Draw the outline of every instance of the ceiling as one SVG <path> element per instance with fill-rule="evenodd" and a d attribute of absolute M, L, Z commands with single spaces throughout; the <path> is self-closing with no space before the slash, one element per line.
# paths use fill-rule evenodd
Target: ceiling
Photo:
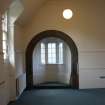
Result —
<path fill-rule="evenodd" d="M 44 2 L 45 3 L 50 0 L 18 0 L 16 1 L 20 1 L 22 4 L 24 8 L 23 12 L 22 12 L 17 21 L 19 24 L 24 26 L 25 25 L 31 20 L 34 15 L 35 17 L 35 13 L 37 13 L 37 12 L 40 8 L 43 4 L 44 6 Z M 95 0 L 95 2 L 91 0 L 87 0 L 83 1 L 85 0 L 80 0 L 78 3 L 77 0 L 69 0 L 76 3 L 74 4 L 78 4 L 79 5 L 81 3 L 85 4 L 84 3 L 86 4 L 87 2 L 87 6 L 89 4 L 90 5 L 96 3 L 97 1 L 97 9 L 98 7 L 98 6 L 103 4 L 104 6 L 105 0 Z M 4 10 L 5 11 L 6 8 L 4 7 L 9 7 L 10 3 L 15 0 L 0 0 L 0 11 L 2 14 Z M 92 5 L 93 7 L 94 10 L 94 5 Z M 60 0 L 56 0 L 59 1 L 60 3 Z M 90 4 L 88 3 L 90 2 Z M 17 11 L 16 12 L 17 14 Z"/>
<path fill-rule="evenodd" d="M 35 13 L 46 0 L 21 0 L 24 7 L 24 10 L 18 20 L 18 23 L 22 25 L 26 25 L 26 23 L 28 23 L 31 19 L 32 17 Z"/>
<path fill-rule="evenodd" d="M 4 12 L 8 7 L 12 1 L 13 0 L 0 0 L 0 12 L 1 14 L 4 13 Z"/>

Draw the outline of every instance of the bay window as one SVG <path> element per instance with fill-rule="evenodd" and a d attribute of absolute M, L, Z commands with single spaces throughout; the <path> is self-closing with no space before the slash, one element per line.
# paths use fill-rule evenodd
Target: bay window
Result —
<path fill-rule="evenodd" d="M 41 43 L 41 63 L 44 64 L 63 64 L 63 42 L 58 42 L 60 43 L 56 42 L 58 43 L 54 42 L 50 42 L 48 43 Z"/>

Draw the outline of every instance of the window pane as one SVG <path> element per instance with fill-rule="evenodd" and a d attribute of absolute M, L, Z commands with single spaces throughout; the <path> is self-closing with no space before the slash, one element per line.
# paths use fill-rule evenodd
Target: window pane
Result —
<path fill-rule="evenodd" d="M 6 41 L 3 41 L 3 51 L 5 49 L 6 51 Z"/>
<path fill-rule="evenodd" d="M 7 57 L 7 11 L 4 15 L 3 13 L 2 20 L 2 46 L 3 48 L 2 47 L 4 55 L 4 59 L 8 58 Z"/>
<path fill-rule="evenodd" d="M 41 60 L 42 64 L 45 64 L 45 60 L 43 59 Z"/>
<path fill-rule="evenodd" d="M 61 47 L 62 43 L 59 43 L 59 47 Z"/>
<path fill-rule="evenodd" d="M 4 53 L 4 59 L 8 58 L 7 57 L 7 55 L 5 51 Z"/>
<path fill-rule="evenodd" d="M 52 58 L 55 59 L 56 58 L 56 54 L 52 54 Z"/>
<path fill-rule="evenodd" d="M 7 32 L 7 13 L 5 13 L 2 17 L 2 30 Z"/>
<path fill-rule="evenodd" d="M 50 56 L 48 59 L 48 63 L 51 64 L 52 62 L 52 58 Z"/>
<path fill-rule="evenodd" d="M 45 58 L 45 54 L 41 54 L 41 58 L 44 59 Z"/>
<path fill-rule="evenodd" d="M 55 49 L 56 45 L 55 43 L 52 43 L 52 49 Z"/>
<path fill-rule="evenodd" d="M 51 58 L 52 57 L 51 53 L 48 53 L 48 58 Z"/>
<path fill-rule="evenodd" d="M 48 49 L 51 49 L 51 43 L 48 43 Z"/>
<path fill-rule="evenodd" d="M 43 43 L 41 43 L 41 49 L 45 49 L 45 44 Z"/>
<path fill-rule="evenodd" d="M 49 48 L 48 50 L 48 54 L 52 52 L 50 51 L 53 50 Z"/>
<path fill-rule="evenodd" d="M 55 64 L 56 63 L 56 59 L 52 59 L 52 62 Z"/>
<path fill-rule="evenodd" d="M 41 63 L 44 64 L 45 64 L 45 54 L 41 54 Z"/>
<path fill-rule="evenodd" d="M 43 43 L 41 43 L 41 63 L 44 64 L 45 64 L 45 44 Z"/>
<path fill-rule="evenodd" d="M 63 43 L 60 43 L 59 46 L 59 64 L 63 64 Z"/>
<path fill-rule="evenodd" d="M 41 53 L 45 53 L 45 49 L 41 49 Z"/>
<path fill-rule="evenodd" d="M 56 53 L 56 49 L 52 49 L 52 53 L 56 54 L 54 53 Z"/>
<path fill-rule="evenodd" d="M 48 43 L 48 63 L 51 64 L 56 64 L 56 43 Z"/>
<path fill-rule="evenodd" d="M 7 33 L 5 32 L 3 32 L 3 38 L 1 39 L 6 40 L 7 40 Z"/>

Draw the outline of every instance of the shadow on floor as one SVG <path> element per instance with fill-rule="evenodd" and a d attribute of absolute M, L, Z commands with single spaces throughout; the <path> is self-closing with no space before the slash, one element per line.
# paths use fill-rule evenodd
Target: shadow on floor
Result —
<path fill-rule="evenodd" d="M 45 83 L 41 83 L 34 86 L 34 89 L 65 89 L 63 88 L 67 89 L 65 88 L 70 88 L 72 87 L 68 84 L 57 82 L 43 82 Z"/>

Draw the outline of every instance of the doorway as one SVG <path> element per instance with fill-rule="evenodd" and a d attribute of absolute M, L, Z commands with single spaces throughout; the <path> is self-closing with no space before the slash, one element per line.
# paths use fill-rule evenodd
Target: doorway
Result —
<path fill-rule="evenodd" d="M 45 38 L 38 42 L 35 48 L 34 47 L 33 56 L 33 83 L 35 87 L 46 88 L 59 88 L 68 87 L 69 89 L 70 85 L 71 68 L 71 52 L 68 45 L 67 46 L 66 42 L 58 38 L 52 37 L 47 37 L 49 38 Z"/>
<path fill-rule="evenodd" d="M 26 50 L 26 81 L 27 89 L 30 89 L 34 87 L 34 77 L 36 77 L 32 74 L 34 74 L 33 69 L 33 64 L 37 66 L 36 64 L 39 64 L 32 61 L 34 61 L 33 59 L 33 55 L 35 51 L 38 51 L 34 49 L 37 48 L 38 44 L 39 43 L 40 43 L 39 46 L 45 47 L 45 44 L 44 43 L 46 38 L 50 40 L 50 42 L 47 40 L 49 43 L 47 43 L 47 48 L 49 45 L 49 47 L 53 46 L 53 47 L 55 46 L 56 48 L 56 43 L 54 42 L 55 38 L 58 40 L 59 40 L 59 42 L 58 46 L 62 46 L 63 43 L 60 42 L 65 42 L 67 45 L 71 53 L 71 60 L 70 58 L 71 62 L 70 64 L 71 66 L 71 71 L 69 76 L 69 80 L 68 83 L 71 88 L 73 88 L 78 89 L 79 87 L 79 81 L 78 77 L 79 79 L 78 70 L 78 51 L 76 45 L 72 39 L 67 35 L 64 33 L 60 31 L 54 30 L 49 30 L 42 32 L 36 35 L 35 36 L 30 42 L 28 45 L 27 49 Z M 51 64 L 58 63 L 62 63 L 62 57 L 58 58 L 58 62 L 57 60 L 56 62 L 57 59 L 55 59 L 56 57 L 55 58 L 53 57 L 57 55 L 52 54 L 53 55 L 50 60 L 50 56 L 48 60 L 48 57 L 49 55 L 47 54 L 48 55 L 46 58 L 43 54 L 40 56 L 39 57 L 43 56 L 43 58 L 41 62 L 42 63 L 46 63 L 47 61 L 47 65 L 49 62 L 50 64 L 51 65 L 47 66 L 48 67 L 50 66 L 50 69 L 52 65 Z M 56 68 L 56 67 L 55 65 L 52 66 Z M 51 78 L 49 79 L 50 81 L 51 83 Z M 48 77 L 48 76 L 49 75 L 45 76 Z M 63 78 L 62 76 L 61 80 Z M 49 51 L 51 52 L 50 49 Z M 59 60 L 60 58 L 60 62 Z M 54 49 L 53 50 L 54 52 Z M 51 53 L 50 55 L 51 56 Z M 46 59 L 47 57 L 47 60 Z M 52 59 L 54 60 L 51 60 Z"/>

